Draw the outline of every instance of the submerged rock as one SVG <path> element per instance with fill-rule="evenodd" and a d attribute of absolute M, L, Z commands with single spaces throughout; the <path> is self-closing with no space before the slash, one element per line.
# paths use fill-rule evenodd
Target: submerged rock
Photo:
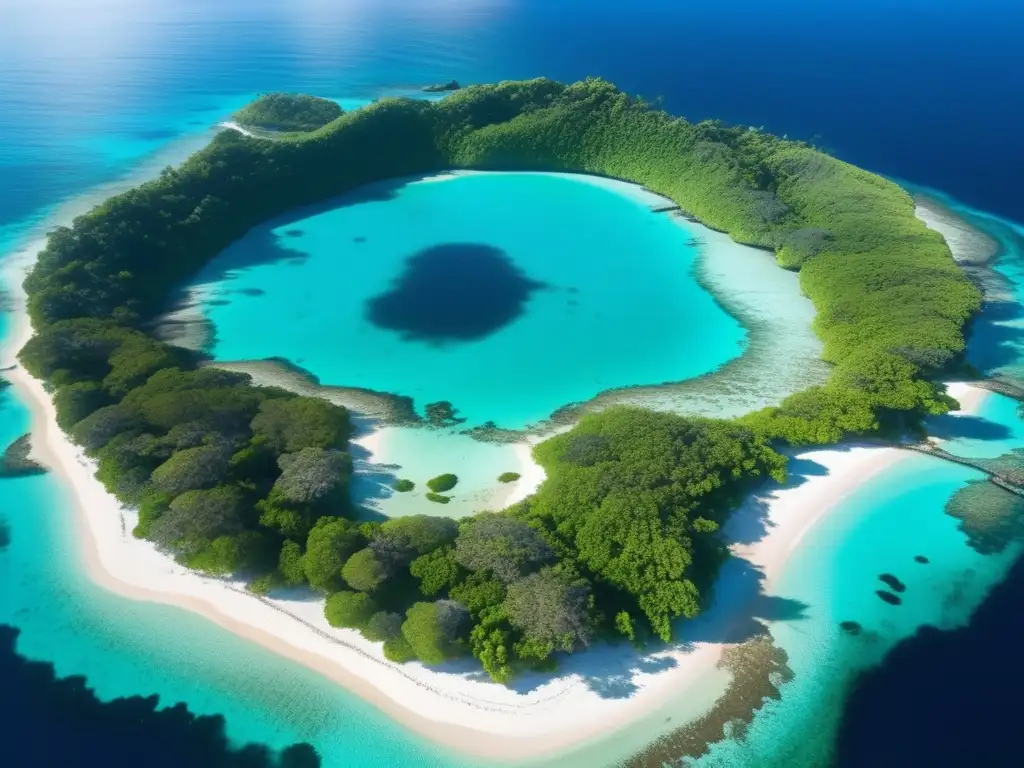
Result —
<path fill-rule="evenodd" d="M 14 441 L 6 450 L 0 460 L 0 477 L 20 477 L 47 473 L 47 469 L 29 457 L 31 449 L 31 434 L 25 434 Z"/>
<path fill-rule="evenodd" d="M 916 555 L 914 558 L 915 562 L 922 564 L 927 564 L 931 561 L 925 556 L 921 555 Z"/>
<path fill-rule="evenodd" d="M 888 573 L 882 573 L 878 578 L 895 592 L 902 593 L 906 591 L 906 585 L 893 575 Z"/>
<path fill-rule="evenodd" d="M 902 605 L 902 599 L 897 595 L 885 590 L 877 590 L 876 595 L 884 601 L 892 605 Z"/>
<path fill-rule="evenodd" d="M 843 631 L 855 636 L 861 634 L 862 630 L 862 625 L 855 621 L 842 621 L 839 626 Z"/>

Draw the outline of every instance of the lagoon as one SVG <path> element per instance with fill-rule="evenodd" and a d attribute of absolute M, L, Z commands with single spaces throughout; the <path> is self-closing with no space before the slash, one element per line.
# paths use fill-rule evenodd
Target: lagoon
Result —
<path fill-rule="evenodd" d="M 668 215 L 604 186 L 549 174 L 468 174 L 371 187 L 315 212 L 303 212 L 258 228 L 226 250 L 197 280 L 202 310 L 214 328 L 213 355 L 220 360 L 250 360 L 282 356 L 316 376 L 323 385 L 353 387 L 411 397 L 422 417 L 425 403 L 450 401 L 468 428 L 492 421 L 502 428 L 520 429 L 548 418 L 560 407 L 590 399 L 605 390 L 680 381 L 709 373 L 743 351 L 745 331 L 694 279 L 697 248 L 691 235 Z"/>

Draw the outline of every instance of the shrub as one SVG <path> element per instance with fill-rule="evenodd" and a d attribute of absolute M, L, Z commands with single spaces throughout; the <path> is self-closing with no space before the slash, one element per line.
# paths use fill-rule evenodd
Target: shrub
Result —
<path fill-rule="evenodd" d="M 435 493 L 443 493 L 451 490 L 458 484 L 458 478 L 455 474 L 441 474 L 431 479 L 427 483 L 428 488 Z"/>
<path fill-rule="evenodd" d="M 368 594 L 345 591 L 341 591 L 331 594 L 327 599 L 324 611 L 325 616 L 330 626 L 338 628 L 359 628 L 365 625 L 376 610 L 373 600 Z"/>
<path fill-rule="evenodd" d="M 513 472 L 505 472 L 498 476 L 498 481 L 502 483 L 510 483 L 519 480 L 521 476 L 519 473 Z"/>
<path fill-rule="evenodd" d="M 410 492 L 415 488 L 415 484 L 413 481 L 406 479 L 398 479 L 396 482 L 394 487 L 397 492 Z"/>

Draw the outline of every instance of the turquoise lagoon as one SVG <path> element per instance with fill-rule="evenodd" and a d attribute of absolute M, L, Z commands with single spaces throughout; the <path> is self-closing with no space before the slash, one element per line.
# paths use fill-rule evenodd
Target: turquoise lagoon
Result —
<path fill-rule="evenodd" d="M 260 226 L 233 245 L 200 278 L 203 311 L 216 330 L 212 353 L 220 360 L 248 360 L 282 356 L 318 377 L 322 384 L 360 388 L 411 397 L 418 407 L 434 401 L 451 401 L 469 428 L 491 421 L 504 428 L 520 429 L 544 420 L 562 406 L 588 400 L 603 391 L 635 385 L 675 382 L 709 373 L 742 352 L 745 331 L 693 278 L 697 250 L 688 231 L 642 203 L 601 186 L 548 174 L 469 174 L 370 188 L 327 209 Z"/>

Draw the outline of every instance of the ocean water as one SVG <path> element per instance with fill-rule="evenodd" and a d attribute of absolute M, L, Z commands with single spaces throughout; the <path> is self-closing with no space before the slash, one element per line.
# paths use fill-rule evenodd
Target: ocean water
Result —
<path fill-rule="evenodd" d="M 695 280 L 693 236 L 671 218 L 606 187 L 549 174 L 472 174 L 378 188 L 309 215 L 299 213 L 255 229 L 231 246 L 200 275 L 204 313 L 215 328 L 214 356 L 225 361 L 285 357 L 317 376 L 321 384 L 349 386 L 412 397 L 420 414 L 425 403 L 451 401 L 468 428 L 492 421 L 502 428 L 521 429 L 547 418 L 562 406 L 588 400 L 606 389 L 686 380 L 711 372 L 741 352 L 746 333 Z"/>
<path fill-rule="evenodd" d="M 563 79 L 601 75 L 693 119 L 715 117 L 808 139 L 868 168 L 946 191 L 984 219 L 994 238 L 1024 216 L 1018 169 L 1024 166 L 1024 144 L 1019 141 L 1024 85 L 1024 8 L 1014 0 L 847 0 L 826 4 L 805 0 L 749 1 L 696 5 L 654 0 L 624 8 L 622 3 L 526 0 L 245 0 L 33 0 L 0 0 L 0 252 L 8 254 L 93 200 L 102 199 L 119 179 L 149 175 L 206 141 L 210 127 L 260 92 L 283 89 L 318 93 L 351 104 L 454 77 L 469 83 L 545 75 Z M 92 586 L 82 573 L 64 492 L 50 477 L 0 481 L 0 510 L 13 536 L 0 558 L 0 621 L 22 629 L 17 652 L 55 664 L 60 675 L 83 674 L 101 697 L 158 693 L 164 703 L 184 701 L 196 712 L 225 714 L 228 734 L 237 742 L 256 740 L 277 747 L 302 739 L 315 743 L 329 765 L 452 765 L 457 763 L 332 686 L 181 611 L 123 601 Z M 940 508 L 957 485 L 926 462 L 902 464 L 890 490 L 888 480 L 849 508 L 861 521 L 820 544 L 844 565 L 810 561 L 793 595 L 820 582 L 843 609 L 778 631 L 797 672 L 793 685 L 752 724 L 746 740 L 731 740 L 707 757 L 731 766 L 762 765 L 795 736 L 831 733 L 847 686 L 834 684 L 827 708 L 813 681 L 845 680 L 845 672 L 879 656 L 859 637 L 837 636 L 833 620 L 856 620 L 882 634 L 882 648 L 920 619 L 957 623 L 1004 568 L 1006 559 L 978 559 L 949 528 Z M 918 738 L 902 765 L 926 753 L 923 740 L 954 732 L 940 706 L 948 698 L 973 734 L 1006 723 L 1007 699 L 976 680 L 1005 680 L 1006 691 L 1023 677 L 1013 658 L 1022 638 L 1019 623 L 984 620 L 991 615 L 1015 616 L 1024 575 L 1014 570 L 960 633 L 926 634 L 909 639 L 859 688 L 841 728 L 839 762 L 856 766 L 881 727 L 889 727 L 890 741 Z M 1013 316 L 991 325 L 991 363 L 983 359 L 984 344 L 972 338 L 976 361 L 986 369 L 1019 365 L 1023 348 Z M 906 604 L 894 608 L 875 598 L 875 550 L 908 586 Z M 936 603 L 968 567 L 976 573 L 959 608 L 947 615 L 908 596 L 929 593 Z M 25 430 L 26 411 L 6 393 L 0 400 L 0 430 L 6 443 Z M 936 678 L 950 683 L 902 712 L 885 706 Z M 975 752 L 935 753 L 948 764 L 1005 765 L 975 746 Z M 922 540 L 939 559 L 919 572 L 904 564 Z M 1008 255 L 997 267 L 1012 284 L 1024 269 Z M 7 744 L 19 721 L 5 716 L 0 725 Z M 80 764 L 82 755 L 69 743 L 65 765 Z M 984 737 L 987 744 L 1006 746 L 998 731 Z M 830 604 L 807 593 L 810 604 L 828 612 Z M 15 766 L 32 764 L 15 753 Z"/>

